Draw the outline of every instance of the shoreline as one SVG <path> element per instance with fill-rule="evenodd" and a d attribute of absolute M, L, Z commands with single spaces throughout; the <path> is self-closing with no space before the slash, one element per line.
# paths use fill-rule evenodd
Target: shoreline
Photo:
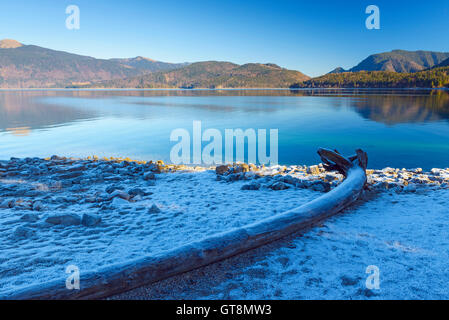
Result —
<path fill-rule="evenodd" d="M 255 91 L 264 90 L 269 90 L 296 91 L 319 90 L 393 90 L 430 90 L 449 91 L 449 88 L 444 87 L 438 88 L 416 87 L 405 88 L 400 87 L 396 88 L 392 87 L 367 88 L 353 87 L 307 87 L 303 88 L 0 88 L 0 91 L 48 91 L 52 90 L 57 91 L 159 91 L 221 91 L 239 91 L 251 90 Z"/>
<path fill-rule="evenodd" d="M 335 188 L 344 179 L 341 174 L 325 172 L 321 165 L 307 166 L 282 166 L 264 167 L 242 164 L 214 167 L 195 167 L 167 165 L 160 161 L 154 162 L 134 161 L 130 159 L 74 159 L 54 156 L 48 159 L 30 158 L 0 161 L 0 229 L 6 233 L 0 244 L 5 255 L 11 250 L 17 252 L 29 245 L 30 241 L 40 243 L 41 248 L 47 248 L 53 242 L 60 243 L 52 267 L 41 268 L 32 261 L 41 261 L 44 257 L 27 257 L 27 266 L 19 268 L 27 271 L 31 277 L 37 272 L 54 272 L 60 268 L 60 261 L 76 262 L 86 270 L 93 270 L 119 262 L 122 264 L 140 256 L 144 243 L 154 242 L 148 252 L 161 252 L 193 240 L 261 220 L 297 206 L 302 198 L 305 203 Z M 382 170 L 367 170 L 370 189 L 367 194 L 386 193 L 414 196 L 448 189 L 449 169 L 435 169 L 424 173 L 421 169 L 405 170 L 386 168 Z M 123 241 L 133 243 L 133 249 L 103 261 L 93 261 L 86 250 L 95 252 L 115 250 L 114 243 L 119 246 L 118 237 Z M 25 256 L 9 253 L 14 256 L 6 270 L 12 270 Z M 4 278 L 10 289 L 13 282 L 23 278 L 18 271 L 19 275 Z M 72 253 L 64 253 L 74 242 L 79 242 Z M 224 218 L 231 219 L 215 231 Z M 75 258 L 70 255 L 81 253 L 86 256 Z M 0 264 L 7 262 L 0 255 Z M 169 246 L 160 247 L 163 241 Z M 199 225 L 196 219 L 203 219 Z"/>

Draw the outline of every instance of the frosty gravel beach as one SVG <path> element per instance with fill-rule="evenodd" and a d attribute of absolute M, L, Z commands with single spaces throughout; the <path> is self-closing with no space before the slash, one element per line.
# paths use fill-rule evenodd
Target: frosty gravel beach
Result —
<path fill-rule="evenodd" d="M 211 235 L 257 221 L 307 202 L 336 187 L 344 179 L 341 174 L 325 172 L 322 166 L 280 166 L 266 167 L 242 164 L 216 167 L 193 167 L 166 165 L 162 162 L 146 162 L 127 159 L 73 159 L 54 156 L 48 159 L 31 158 L 0 161 L 0 230 L 5 236 L 0 241 L 0 294 L 54 279 L 65 279 L 67 265 L 76 265 L 83 272 L 94 272 L 102 267 L 165 251 Z M 434 280 L 442 279 L 439 271 L 446 261 L 445 241 L 432 239 L 444 235 L 445 222 L 440 218 L 447 212 L 449 169 L 437 169 L 425 173 L 420 169 L 400 169 L 386 168 L 382 170 L 368 170 L 368 183 L 370 191 L 365 192 L 366 201 L 325 223 L 323 228 L 315 229 L 298 238 L 290 238 L 294 246 L 280 246 L 274 250 L 275 244 L 263 247 L 243 255 L 257 257 L 257 252 L 269 252 L 267 256 L 251 259 L 253 265 L 240 261 L 245 257 L 236 257 L 202 269 L 215 271 L 215 276 L 201 283 L 209 284 L 189 292 L 187 298 L 283 298 L 287 299 L 314 298 L 333 287 L 335 291 L 326 298 L 369 298 L 371 294 L 363 291 L 360 271 L 363 264 L 379 264 L 380 270 L 399 272 L 396 264 L 403 260 L 388 263 L 388 256 L 405 255 L 415 264 L 416 278 L 430 259 L 435 259 L 435 270 L 427 276 Z M 181 298 L 181 293 L 174 289 L 164 297 L 155 284 L 150 291 L 137 291 L 129 293 L 131 298 Z M 164 281 L 181 283 L 199 270 Z M 332 274 L 319 259 L 328 259 L 327 268 L 338 265 L 341 270 L 338 274 Z M 302 294 L 284 285 L 303 281 Z M 230 261 L 237 261 L 230 273 L 221 267 Z M 414 236 L 425 231 L 427 227 L 433 232 L 427 238 Z M 272 287 L 281 280 L 284 287 L 281 293 Z M 381 297 L 394 297 L 395 292 L 383 291 L 389 294 Z M 442 247 L 430 245 L 437 241 Z M 286 282 L 280 278 L 285 272 Z M 347 286 L 340 282 L 355 284 Z"/>

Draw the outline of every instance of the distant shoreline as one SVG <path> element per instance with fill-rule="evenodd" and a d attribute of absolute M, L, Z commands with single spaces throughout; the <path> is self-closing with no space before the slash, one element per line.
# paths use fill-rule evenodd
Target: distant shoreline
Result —
<path fill-rule="evenodd" d="M 376 87 L 365 88 L 355 87 L 315 87 L 309 88 L 306 87 L 302 88 L 0 88 L 0 91 L 71 91 L 252 91 L 269 90 L 273 91 L 277 90 L 288 91 L 296 91 L 319 90 L 393 90 L 434 90 L 449 91 L 449 88 L 412 87 L 408 88 Z"/>

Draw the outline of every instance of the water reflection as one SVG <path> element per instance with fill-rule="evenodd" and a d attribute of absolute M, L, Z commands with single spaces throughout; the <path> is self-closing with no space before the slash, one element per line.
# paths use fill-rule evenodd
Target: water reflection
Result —
<path fill-rule="evenodd" d="M 279 162 L 285 164 L 302 163 L 309 164 L 317 162 L 316 147 L 334 147 L 345 153 L 351 152 L 357 147 L 365 148 L 370 156 L 370 167 L 394 166 L 399 167 L 449 167 L 449 92 L 440 90 L 342 90 L 301 90 L 52 90 L 0 91 L 0 160 L 15 156 L 48 156 L 54 154 L 73 156 L 103 155 L 108 156 L 128 156 L 145 160 L 154 159 L 169 160 L 171 130 L 178 128 L 191 129 L 193 120 L 202 120 L 205 129 L 214 128 L 221 130 L 228 128 L 279 128 Z"/>
<path fill-rule="evenodd" d="M 14 91 L 0 91 L 0 133 L 2 130 L 18 132 L 20 127 L 23 134 L 23 130 L 31 130 L 61 125 L 79 120 L 83 120 L 95 117 L 95 111 L 82 110 L 76 107 L 70 108 L 62 108 L 61 106 L 41 103 L 36 97 L 42 97 L 42 92 Z M 44 96 L 57 96 L 57 92 L 48 91 L 44 92 Z"/>
<path fill-rule="evenodd" d="M 449 92 L 440 90 L 352 90 L 322 89 L 308 90 L 144 90 L 140 91 L 132 90 L 91 90 L 70 91 L 66 90 L 20 91 L 0 91 L 0 130 L 11 128 L 22 128 L 37 129 L 65 124 L 81 120 L 93 119 L 107 115 L 122 117 L 152 118 L 155 113 L 165 112 L 170 113 L 170 108 L 181 108 L 189 110 L 224 113 L 232 112 L 259 113 L 279 112 L 279 108 L 298 107 L 305 105 L 300 97 L 325 97 L 342 98 L 333 101 L 331 107 L 349 107 L 366 119 L 391 125 L 402 123 L 422 123 L 449 119 Z M 242 102 L 237 99 L 231 100 L 210 99 L 206 97 L 254 97 Z M 294 100 L 286 99 L 266 99 L 270 97 L 298 97 Z M 167 97 L 178 97 L 182 99 L 167 99 Z M 195 97 L 198 99 L 184 99 L 189 97 Z"/>

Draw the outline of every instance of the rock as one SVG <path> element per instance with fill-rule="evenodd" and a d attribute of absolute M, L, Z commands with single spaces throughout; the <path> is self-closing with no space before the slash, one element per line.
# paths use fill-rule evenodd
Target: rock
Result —
<path fill-rule="evenodd" d="M 57 180 L 64 180 L 73 179 L 79 177 L 84 173 L 80 171 L 73 171 L 75 172 L 71 172 L 64 174 L 59 175 L 54 178 Z"/>
<path fill-rule="evenodd" d="M 160 213 L 161 211 L 159 207 L 155 204 L 154 204 L 148 209 L 148 213 Z"/>
<path fill-rule="evenodd" d="M 341 279 L 341 284 L 344 286 L 353 286 L 358 284 L 359 283 L 359 279 L 355 278 L 353 278 L 346 276 L 342 276 Z"/>
<path fill-rule="evenodd" d="M 309 174 L 316 175 L 320 174 L 320 169 L 318 165 L 312 165 L 307 168 L 307 173 Z"/>
<path fill-rule="evenodd" d="M 112 185 L 108 186 L 105 190 L 108 194 L 110 194 L 116 190 L 124 190 L 124 187 L 121 186 Z"/>
<path fill-rule="evenodd" d="M 241 179 L 241 177 L 242 177 L 240 173 L 233 173 L 226 177 L 226 181 L 229 182 L 237 181 Z"/>
<path fill-rule="evenodd" d="M 330 183 L 319 180 L 312 182 L 311 186 L 310 187 L 312 190 L 322 192 L 326 192 L 330 191 L 331 188 Z"/>
<path fill-rule="evenodd" d="M 227 165 L 219 165 L 221 166 L 217 166 L 215 171 L 216 171 L 217 176 L 218 175 L 223 175 L 228 172 L 229 168 L 229 166 Z"/>
<path fill-rule="evenodd" d="M 387 167 L 381 170 L 381 172 L 385 174 L 392 174 L 396 172 L 396 170 L 395 169 L 390 167 Z"/>
<path fill-rule="evenodd" d="M 14 237 L 21 239 L 29 238 L 33 236 L 35 233 L 35 231 L 34 230 L 27 227 L 22 226 L 18 226 L 14 231 Z"/>
<path fill-rule="evenodd" d="M 152 172 L 145 172 L 143 176 L 144 180 L 148 181 L 149 180 L 155 180 L 155 174 Z"/>
<path fill-rule="evenodd" d="M 79 165 L 75 165 L 70 167 L 65 168 L 66 171 L 71 172 L 77 171 L 81 171 L 85 170 L 85 166 L 82 164 L 77 164 Z"/>
<path fill-rule="evenodd" d="M 133 197 L 133 201 L 136 202 L 144 200 L 143 199 L 141 195 L 137 195 Z"/>
<path fill-rule="evenodd" d="M 119 197 L 114 197 L 111 204 L 112 207 L 117 208 L 127 205 L 129 206 L 129 202 Z"/>
<path fill-rule="evenodd" d="M 435 175 L 440 175 L 440 172 L 443 170 L 436 168 L 432 168 L 431 171 L 432 174 Z"/>
<path fill-rule="evenodd" d="M 255 172 L 250 172 L 252 171 L 244 173 L 243 172 L 243 177 L 241 177 L 245 180 L 252 180 L 256 178 L 256 176 Z"/>
<path fill-rule="evenodd" d="M 21 220 L 27 222 L 33 223 L 38 221 L 39 219 L 38 215 L 36 214 L 32 214 L 26 213 L 28 214 L 24 214 L 20 219 Z"/>
<path fill-rule="evenodd" d="M 269 186 L 272 190 L 282 190 L 289 189 L 290 187 L 284 183 L 279 181 L 280 182 L 276 182 Z"/>
<path fill-rule="evenodd" d="M 35 211 L 41 211 L 43 208 L 43 204 L 39 201 L 37 201 L 33 203 L 32 210 Z"/>
<path fill-rule="evenodd" d="M 403 188 L 403 192 L 408 193 L 413 193 L 417 191 L 416 185 L 414 184 L 409 184 Z"/>
<path fill-rule="evenodd" d="M 129 190 L 128 189 L 128 194 L 135 197 L 136 196 L 138 195 L 143 196 L 145 195 L 145 193 L 142 189 L 138 188 L 133 188 Z"/>
<path fill-rule="evenodd" d="M 366 288 L 364 289 L 359 289 L 357 292 L 358 294 L 363 295 L 369 298 L 372 297 L 377 296 L 378 294 L 372 290 Z"/>
<path fill-rule="evenodd" d="M 250 169 L 249 165 L 245 163 L 242 163 L 237 165 L 233 168 L 233 172 L 236 173 L 242 173 L 249 172 L 250 170 Z"/>
<path fill-rule="evenodd" d="M 155 165 L 155 163 L 147 163 L 146 166 L 147 169 L 155 173 L 161 173 L 164 165 L 162 161 L 158 161 Z"/>
<path fill-rule="evenodd" d="M 45 222 L 56 225 L 63 225 L 67 226 L 78 225 L 82 222 L 80 218 L 77 214 L 73 213 L 68 213 L 66 214 L 56 214 L 48 217 L 45 221 Z"/>
<path fill-rule="evenodd" d="M 282 176 L 282 181 L 285 183 L 290 184 L 295 186 L 296 184 L 299 180 L 298 178 L 292 177 L 291 175 L 287 175 L 283 177 Z"/>
<path fill-rule="evenodd" d="M 15 205 L 15 200 L 9 199 L 8 199 L 4 200 L 4 201 L 0 203 L 0 208 L 4 209 L 13 208 Z"/>
<path fill-rule="evenodd" d="M 246 184 L 241 187 L 241 190 L 259 190 L 261 186 L 260 183 L 255 182 L 251 182 L 253 183 Z"/>
<path fill-rule="evenodd" d="M 92 227 L 98 225 L 101 221 L 101 217 L 98 215 L 96 214 L 86 213 L 84 214 L 83 214 L 81 223 L 85 226 L 90 227 Z"/>
<path fill-rule="evenodd" d="M 112 199 L 118 197 L 120 198 L 128 201 L 131 197 L 127 192 L 120 190 L 116 190 L 110 195 L 110 199 Z"/>

